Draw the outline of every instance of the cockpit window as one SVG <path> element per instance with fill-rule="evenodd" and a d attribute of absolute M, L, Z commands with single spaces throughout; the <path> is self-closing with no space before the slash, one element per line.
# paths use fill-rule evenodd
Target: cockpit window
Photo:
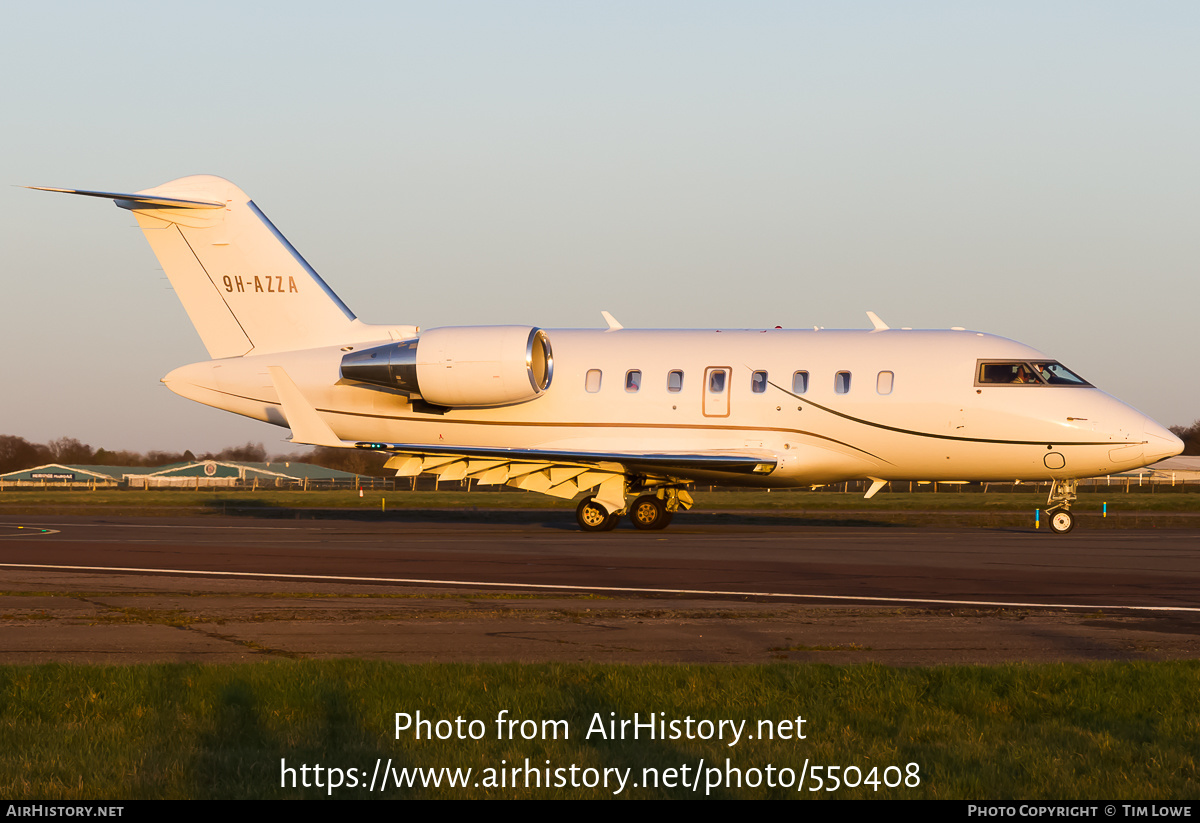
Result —
<path fill-rule="evenodd" d="M 978 384 L 1024 384 L 1041 382 L 1027 363 L 1018 362 L 1002 363 L 990 363 L 985 362 L 980 363 Z"/>
<path fill-rule="evenodd" d="M 976 381 L 976 385 L 1018 385 L 1091 386 L 1087 382 L 1059 363 L 1052 361 L 979 361 Z"/>
<path fill-rule="evenodd" d="M 1059 363 L 1052 361 L 1048 362 L 1033 362 L 1033 367 L 1048 384 L 1055 385 L 1088 386 L 1089 383 Z"/>

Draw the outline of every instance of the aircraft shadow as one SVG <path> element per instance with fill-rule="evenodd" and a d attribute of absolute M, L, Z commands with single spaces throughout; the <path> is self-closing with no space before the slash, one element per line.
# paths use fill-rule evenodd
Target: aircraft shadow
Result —
<path fill-rule="evenodd" d="M 573 511 L 558 509 L 502 509 L 498 508 L 396 509 L 387 512 L 371 509 L 286 507 L 261 503 L 253 499 L 239 498 L 235 501 L 216 499 L 207 502 L 204 507 L 226 516 L 254 519 L 325 520 L 347 520 L 357 522 L 498 525 L 515 525 L 575 532 L 579 531 Z M 879 520 L 836 515 L 817 517 L 806 514 L 764 514 L 756 512 L 702 512 L 678 514 L 670 528 L 718 526 L 800 527 L 829 526 L 889 529 L 900 525 Z M 618 529 L 633 529 L 624 517 Z"/>

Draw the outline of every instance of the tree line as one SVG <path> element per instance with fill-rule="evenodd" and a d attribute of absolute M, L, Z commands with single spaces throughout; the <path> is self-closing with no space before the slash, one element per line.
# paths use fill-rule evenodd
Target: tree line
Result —
<path fill-rule="evenodd" d="M 138 452 L 126 450 L 96 449 L 74 438 L 64 437 L 42 444 L 30 442 L 20 436 L 0 435 L 0 474 L 51 464 L 154 467 L 206 460 L 261 463 L 292 462 L 308 463 L 362 475 L 385 476 L 389 474 L 383 467 L 388 455 L 367 451 L 321 447 L 308 451 L 269 455 L 261 442 L 226 448 L 218 452 L 205 452 L 198 455 L 189 450 L 181 452 L 159 451 Z"/>
<path fill-rule="evenodd" d="M 1184 448 L 1183 455 L 1200 455 L 1200 420 L 1196 420 L 1189 427 L 1177 426 L 1170 426 L 1170 430 L 1184 442 Z"/>

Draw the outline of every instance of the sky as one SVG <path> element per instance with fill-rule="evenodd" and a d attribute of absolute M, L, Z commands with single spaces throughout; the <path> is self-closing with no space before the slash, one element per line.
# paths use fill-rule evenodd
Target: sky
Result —
<path fill-rule="evenodd" d="M 1200 4 L 1082 2 L 606 2 L 168 3 L 4 3 L 0 153 L 0 277 L 5 285 L 0 333 L 0 432 L 40 442 L 67 435 L 106 449 L 207 451 L 251 441 L 288 452 L 287 431 L 192 403 L 169 392 L 158 378 L 207 355 L 130 215 L 104 201 L 27 191 L 21 184 L 135 192 L 189 174 L 217 174 L 243 188 L 364 322 L 420 325 L 531 324 L 546 328 L 603 327 L 602 309 L 630 328 L 869 328 L 868 309 L 894 327 L 975 328 L 1031 344 L 1167 426 L 1200 419 L 1196 362 L 1200 196 Z"/>

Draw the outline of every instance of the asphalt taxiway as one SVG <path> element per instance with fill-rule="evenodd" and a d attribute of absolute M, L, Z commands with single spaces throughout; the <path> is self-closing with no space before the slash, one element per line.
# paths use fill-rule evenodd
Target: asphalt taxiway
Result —
<path fill-rule="evenodd" d="M 636 662 L 767 662 L 775 659 L 912 664 L 1055 660 L 1191 658 L 1200 650 L 1200 529 L 1081 530 L 1062 537 L 1028 529 L 918 528 L 880 525 L 830 526 L 783 519 L 678 519 L 669 531 L 583 534 L 574 530 L 571 514 L 404 514 L 370 522 L 332 519 L 0 517 L 0 662 L 232 660 L 345 656 L 407 660 L 586 660 Z"/>

